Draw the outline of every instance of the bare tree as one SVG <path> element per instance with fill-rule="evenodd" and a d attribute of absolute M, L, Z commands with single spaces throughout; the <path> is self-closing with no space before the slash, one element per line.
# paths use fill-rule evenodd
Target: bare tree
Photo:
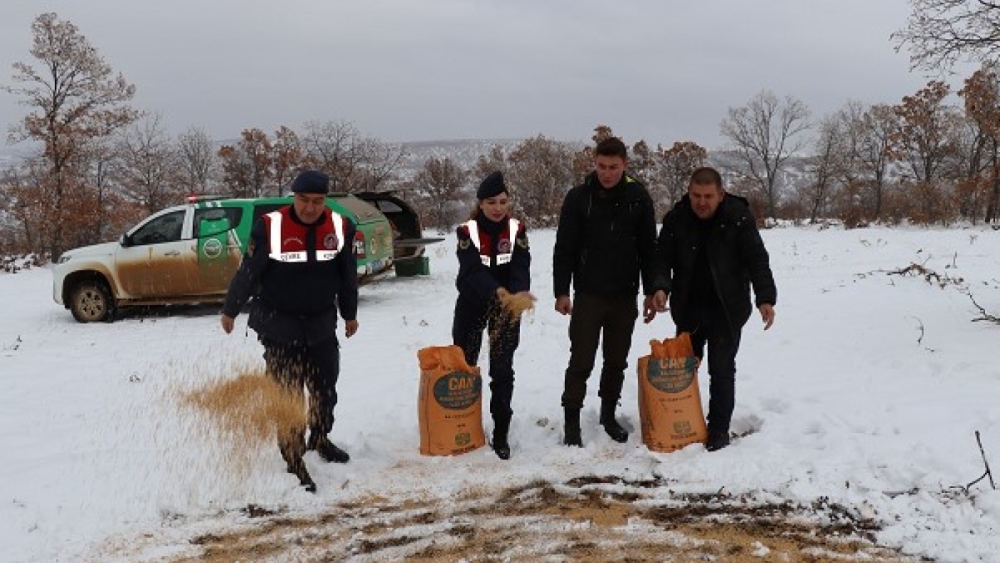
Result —
<path fill-rule="evenodd" d="M 406 150 L 402 145 L 388 144 L 374 138 L 364 136 L 353 123 L 346 121 L 311 121 L 306 123 L 302 143 L 308 163 L 330 175 L 332 191 L 351 193 L 382 190 L 399 181 L 399 174 L 406 156 Z"/>
<path fill-rule="evenodd" d="M 811 223 L 815 223 L 819 218 L 828 216 L 829 208 L 840 183 L 844 177 L 850 154 L 849 137 L 847 133 L 849 122 L 841 115 L 833 114 L 820 121 L 813 155 L 808 158 L 807 173 L 810 179 L 799 191 L 799 204 L 803 206 Z"/>
<path fill-rule="evenodd" d="M 92 191 L 97 207 L 91 219 L 92 240 L 106 240 L 114 238 L 149 211 L 136 197 L 126 199 L 125 191 L 115 177 L 121 161 L 119 148 L 112 138 L 96 141 L 88 145 L 90 154 L 87 185 Z"/>
<path fill-rule="evenodd" d="M 424 167 L 417 172 L 413 181 L 417 190 L 418 198 L 414 203 L 424 212 L 423 219 L 437 226 L 439 230 L 449 230 L 459 219 L 461 211 L 456 207 L 456 203 L 462 200 L 461 191 L 467 180 L 468 173 L 449 158 L 440 159 L 436 158 L 431 158 L 424 162 Z"/>
<path fill-rule="evenodd" d="M 574 172 L 573 167 L 574 151 L 568 144 L 539 135 L 522 142 L 512 151 L 508 159 L 508 169 L 506 178 L 514 203 L 514 213 L 522 217 L 532 220 L 534 226 L 554 226 L 558 221 L 558 216 L 563 198 L 574 182 Z"/>
<path fill-rule="evenodd" d="M 302 137 L 303 146 L 311 165 L 327 173 L 331 179 L 331 190 L 337 192 L 347 192 L 355 182 L 355 176 L 361 167 L 362 157 L 359 147 L 361 140 L 361 134 L 353 123 L 344 121 L 311 121 L 305 124 L 305 133 Z"/>
<path fill-rule="evenodd" d="M 870 107 L 857 118 L 852 118 L 852 126 L 849 130 L 853 143 L 854 171 L 859 173 L 858 177 L 850 178 L 849 186 L 854 187 L 861 191 L 864 212 L 873 220 L 881 219 L 884 211 L 885 195 L 888 188 L 888 177 L 889 165 L 892 160 L 891 144 L 893 136 L 899 127 L 898 118 L 892 107 L 884 104 L 878 104 Z"/>
<path fill-rule="evenodd" d="M 211 192 L 218 178 L 218 161 L 211 137 L 201 129 L 195 128 L 191 128 L 177 137 L 177 150 L 179 154 L 179 164 L 182 172 L 179 181 L 184 190 L 197 194 L 206 194 Z"/>
<path fill-rule="evenodd" d="M 479 156 L 471 172 L 474 178 L 483 178 L 492 172 L 498 170 L 503 172 L 506 168 L 507 156 L 504 149 L 501 145 L 493 145 L 489 150 L 488 154 Z"/>
<path fill-rule="evenodd" d="M 162 126 L 160 114 L 150 114 L 121 132 L 116 146 L 118 157 L 116 164 L 117 179 L 120 186 L 145 208 L 147 212 L 152 213 L 170 205 L 180 203 L 183 197 L 183 191 L 177 180 L 178 160 L 173 143 Z"/>
<path fill-rule="evenodd" d="M 910 0 L 911 9 L 906 28 L 895 32 L 892 36 L 898 51 L 905 47 L 909 49 L 911 68 L 936 72 L 953 68 L 954 64 L 964 60 L 984 62 L 995 61 L 1000 55 L 1000 3 L 986 0 Z"/>
<path fill-rule="evenodd" d="M 135 121 L 138 113 L 126 103 L 134 96 L 135 88 L 120 75 L 114 76 L 111 68 L 72 23 L 59 20 L 55 13 L 43 13 L 32 23 L 33 45 L 30 53 L 40 62 L 40 69 L 22 61 L 14 63 L 14 86 L 4 86 L 4 90 L 24 98 L 23 104 L 34 109 L 10 133 L 11 141 L 35 140 L 43 145 L 42 157 L 47 167 L 38 181 L 40 199 L 25 204 L 44 206 L 45 219 L 39 230 L 40 242 L 51 256 L 56 256 L 72 242 L 97 242 L 89 239 L 88 218 L 95 212 L 97 205 L 86 181 L 88 144 L 108 136 Z"/>
<path fill-rule="evenodd" d="M 809 110 L 802 102 L 790 96 L 781 101 L 772 92 L 764 90 L 750 100 L 745 107 L 729 108 L 727 117 L 720 124 L 720 133 L 732 142 L 741 166 L 740 172 L 756 181 L 767 200 L 768 216 L 775 218 L 780 195 L 778 177 L 788 158 L 797 152 L 806 142 L 798 138 L 799 134 L 809 129 Z"/>
<path fill-rule="evenodd" d="M 368 137 L 360 140 L 359 149 L 361 168 L 352 185 L 347 188 L 349 192 L 384 190 L 397 179 L 407 153 L 403 146 L 385 143 L 375 138 Z"/>

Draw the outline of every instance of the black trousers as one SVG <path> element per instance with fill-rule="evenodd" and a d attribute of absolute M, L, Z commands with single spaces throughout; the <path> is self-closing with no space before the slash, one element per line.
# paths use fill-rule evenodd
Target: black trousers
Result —
<path fill-rule="evenodd" d="M 334 411 L 337 401 L 336 384 L 339 376 L 340 360 L 338 339 L 333 336 L 315 344 L 284 343 L 260 339 L 265 348 L 264 357 L 268 373 L 284 386 L 293 397 L 303 397 L 303 387 L 308 391 L 309 401 L 308 427 L 312 435 L 324 436 L 331 431 L 334 421 Z M 279 431 L 278 442 L 282 453 L 300 457 L 305 451 L 304 438 L 306 427 L 298 426 Z"/>
<path fill-rule="evenodd" d="M 690 332 L 695 355 L 700 359 L 704 359 L 706 344 L 708 351 L 707 365 L 710 378 L 709 390 L 710 394 L 707 420 L 709 433 L 728 433 L 735 402 L 735 380 L 736 368 L 735 361 L 741 338 L 741 328 L 732 329 L 727 322 L 724 312 L 716 306 L 708 308 L 700 307 L 694 312 L 690 321 L 678 322 L 677 332 Z"/>
<path fill-rule="evenodd" d="M 519 344 L 520 320 L 511 318 L 495 300 L 487 303 L 460 295 L 456 303 L 452 329 L 453 343 L 462 349 L 467 363 L 476 367 L 481 350 L 483 331 L 488 329 L 489 343 L 490 411 L 495 421 L 509 421 L 512 415 L 511 407 L 514 382 L 513 356 Z"/>
<path fill-rule="evenodd" d="M 636 297 L 595 295 L 577 292 L 574 297 L 569 329 L 569 336 L 571 345 L 569 365 L 565 373 L 564 390 L 562 397 L 562 406 L 570 408 L 583 408 L 587 381 L 594 367 L 598 345 L 602 344 L 603 363 L 599 391 L 602 401 L 617 402 L 621 394 L 630 346 L 638 311 Z"/>

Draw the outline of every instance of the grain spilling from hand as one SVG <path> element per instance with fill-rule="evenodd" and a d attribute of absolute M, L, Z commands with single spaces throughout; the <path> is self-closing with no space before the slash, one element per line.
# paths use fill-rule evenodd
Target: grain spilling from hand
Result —
<path fill-rule="evenodd" d="M 185 392 L 182 397 L 183 403 L 200 411 L 223 437 L 240 442 L 251 442 L 254 447 L 268 440 L 275 440 L 279 431 L 297 427 L 304 427 L 306 423 L 306 413 L 302 389 L 290 389 L 281 385 L 261 370 L 245 370 L 232 379 L 212 381 L 197 389 Z"/>
<path fill-rule="evenodd" d="M 501 299 L 501 303 L 512 319 L 519 319 L 525 312 L 534 308 L 535 298 L 532 294 L 525 292 L 521 292 L 514 294 L 510 294 L 504 295 Z"/>

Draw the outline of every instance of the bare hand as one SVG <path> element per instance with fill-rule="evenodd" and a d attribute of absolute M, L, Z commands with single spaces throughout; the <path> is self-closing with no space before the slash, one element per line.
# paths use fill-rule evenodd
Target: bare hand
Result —
<path fill-rule="evenodd" d="M 657 313 L 665 312 L 667 309 L 667 295 L 663 290 L 659 290 L 653 294 L 644 298 L 643 313 L 644 323 L 648 324 L 654 319 Z"/>
<path fill-rule="evenodd" d="M 351 338 L 357 331 L 359 327 L 359 324 L 357 320 L 346 320 L 345 323 L 345 334 L 347 338 Z"/>
<path fill-rule="evenodd" d="M 762 319 L 765 325 L 764 330 L 769 329 L 772 325 L 775 319 L 775 312 L 772 304 L 764 303 L 759 306 L 758 308 L 761 314 Z"/>
<path fill-rule="evenodd" d="M 223 314 L 221 317 L 221 325 L 223 329 L 226 334 L 230 334 L 234 327 L 234 323 L 235 319 L 227 315 Z"/>
<path fill-rule="evenodd" d="M 568 315 L 572 313 L 572 301 L 568 295 L 562 295 L 557 297 L 555 304 L 555 310 L 561 314 Z"/>

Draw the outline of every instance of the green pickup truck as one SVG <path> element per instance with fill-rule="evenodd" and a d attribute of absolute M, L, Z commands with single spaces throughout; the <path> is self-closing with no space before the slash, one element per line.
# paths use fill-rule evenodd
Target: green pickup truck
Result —
<path fill-rule="evenodd" d="M 210 197 L 191 197 L 187 203 L 157 212 L 130 229 L 117 241 L 73 249 L 62 254 L 53 269 L 53 299 L 70 311 L 78 322 L 111 321 L 116 308 L 141 305 L 195 304 L 223 302 L 231 278 L 239 266 L 254 221 L 261 216 L 291 202 L 291 197 L 248 199 Z M 352 220 L 357 228 L 352 248 L 357 258 L 359 284 L 372 282 L 391 273 L 398 252 L 402 261 L 422 255 L 424 245 L 441 240 L 421 238 L 419 219 L 408 205 L 393 223 L 377 206 L 384 197 L 378 194 L 366 194 L 367 201 L 349 194 L 333 194 L 327 197 L 327 207 Z M 403 224 L 406 231 L 400 231 L 397 223 Z"/>

